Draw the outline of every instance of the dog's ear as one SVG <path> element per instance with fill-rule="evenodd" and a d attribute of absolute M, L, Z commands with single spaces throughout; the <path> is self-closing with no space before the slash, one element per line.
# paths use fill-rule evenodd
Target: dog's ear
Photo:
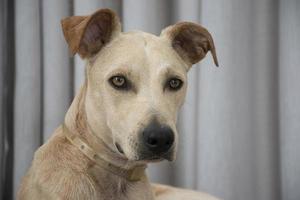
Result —
<path fill-rule="evenodd" d="M 184 61 L 189 65 L 195 64 L 196 63 L 203 59 L 208 51 L 211 51 L 215 65 L 218 66 L 218 62 L 215 48 L 213 40 L 211 34 L 203 27 L 197 24 L 190 22 L 180 22 L 176 24 L 168 27 L 163 30 L 160 37 L 166 37 L 170 41 L 173 48 Z"/>
<path fill-rule="evenodd" d="M 112 11 L 108 9 L 101 9 L 89 16 L 73 16 L 65 18 L 61 21 L 63 33 L 66 40 L 69 46 L 70 51 L 73 55 L 77 53 L 83 58 L 87 58 L 91 57 L 101 50 L 102 47 L 110 41 L 118 34 L 121 32 L 121 27 L 119 19 L 116 14 Z"/>

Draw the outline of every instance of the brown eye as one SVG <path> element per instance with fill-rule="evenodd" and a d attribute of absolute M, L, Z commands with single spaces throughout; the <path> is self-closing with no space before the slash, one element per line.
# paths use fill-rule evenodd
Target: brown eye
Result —
<path fill-rule="evenodd" d="M 112 86 L 117 89 L 123 90 L 124 89 L 129 89 L 129 87 L 127 86 L 129 86 L 128 82 L 124 76 L 114 76 L 110 78 L 109 81 Z"/>
<path fill-rule="evenodd" d="M 120 87 L 122 87 L 126 82 L 124 77 L 119 76 L 115 76 L 114 78 L 113 76 L 112 82 L 115 86 Z"/>
<path fill-rule="evenodd" d="M 171 90 L 179 90 L 181 87 L 183 82 L 179 79 L 177 78 L 173 78 L 169 80 L 168 83 L 167 87 Z"/>

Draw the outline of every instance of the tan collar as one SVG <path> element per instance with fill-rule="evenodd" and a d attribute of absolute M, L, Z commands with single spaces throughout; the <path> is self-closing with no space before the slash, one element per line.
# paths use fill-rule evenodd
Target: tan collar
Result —
<path fill-rule="evenodd" d="M 134 182 L 144 180 L 146 177 L 145 173 L 146 165 L 143 165 L 137 166 L 131 169 L 125 169 L 115 165 L 109 162 L 102 158 L 100 154 L 98 153 L 85 142 L 78 136 L 70 131 L 66 126 L 67 125 L 63 124 L 63 133 L 65 136 L 70 142 L 72 144 L 78 148 L 81 152 L 91 160 L 95 162 L 97 165 L 115 175 L 119 176 L 128 180 L 129 181 Z"/>

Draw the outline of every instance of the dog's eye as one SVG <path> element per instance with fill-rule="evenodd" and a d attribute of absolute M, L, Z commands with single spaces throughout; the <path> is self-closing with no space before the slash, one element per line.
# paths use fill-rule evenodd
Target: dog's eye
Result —
<path fill-rule="evenodd" d="M 114 76 L 110 78 L 109 81 L 112 86 L 117 89 L 128 89 L 129 87 L 129 86 L 128 82 L 124 76 Z"/>
<path fill-rule="evenodd" d="M 182 86 L 183 83 L 180 79 L 176 78 L 172 78 L 168 80 L 167 85 L 166 85 L 168 89 L 173 90 L 179 90 Z"/>

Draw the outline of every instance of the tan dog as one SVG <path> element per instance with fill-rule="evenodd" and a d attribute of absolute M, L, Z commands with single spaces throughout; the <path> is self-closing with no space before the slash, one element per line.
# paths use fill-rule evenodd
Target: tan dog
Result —
<path fill-rule="evenodd" d="M 39 200 L 43 199 L 114 200 L 209 200 L 216 199 L 206 194 L 160 185 L 151 185 L 144 172 L 147 163 L 159 161 L 165 159 L 172 161 L 175 157 L 177 142 L 176 120 L 178 110 L 184 101 L 187 85 L 187 72 L 193 64 L 201 60 L 211 50 L 216 65 L 218 65 L 213 41 L 211 36 L 207 30 L 199 25 L 187 22 L 178 23 L 163 30 L 159 37 L 154 35 L 138 31 L 134 32 L 122 33 L 118 18 L 111 10 L 102 9 L 89 16 L 73 16 L 62 20 L 62 24 L 64 35 L 72 53 L 77 53 L 87 61 L 85 82 L 73 102 L 66 115 L 64 124 L 56 130 L 51 139 L 36 151 L 32 165 L 27 174 L 23 179 L 18 195 L 18 199 Z"/>

